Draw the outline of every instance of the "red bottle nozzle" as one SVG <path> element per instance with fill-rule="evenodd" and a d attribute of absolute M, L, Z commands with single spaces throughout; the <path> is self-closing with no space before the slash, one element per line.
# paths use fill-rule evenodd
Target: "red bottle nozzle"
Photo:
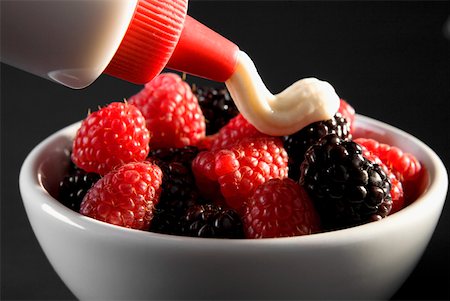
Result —
<path fill-rule="evenodd" d="M 138 84 L 143 84 L 151 80 L 162 71 L 164 67 L 217 81 L 225 82 L 235 70 L 239 48 L 233 43 L 194 19 L 187 15 L 187 0 L 173 0 L 169 1 L 153 0 L 139 0 L 133 18 L 125 35 L 111 62 L 105 70 L 107 74 Z"/>
<path fill-rule="evenodd" d="M 167 65 L 168 68 L 180 71 L 221 82 L 225 82 L 233 73 L 236 67 L 237 57 L 239 48 L 233 43 L 189 16 L 186 16 L 185 24 L 179 41 Z"/>

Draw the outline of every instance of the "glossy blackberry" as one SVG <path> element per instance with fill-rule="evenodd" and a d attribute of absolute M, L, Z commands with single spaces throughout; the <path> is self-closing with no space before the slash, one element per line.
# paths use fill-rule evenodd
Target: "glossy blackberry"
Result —
<path fill-rule="evenodd" d="M 311 124 L 297 132 L 291 135 L 284 137 L 284 146 L 289 156 L 289 177 L 295 180 L 299 180 L 300 172 L 299 168 L 304 158 L 304 155 L 308 148 L 315 143 L 321 138 L 329 134 L 335 134 L 342 139 L 351 139 L 350 129 L 350 125 L 341 113 L 337 112 L 331 119 L 317 122 Z"/>
<path fill-rule="evenodd" d="M 72 163 L 68 173 L 59 183 L 59 192 L 58 197 L 59 201 L 67 207 L 79 213 L 81 203 L 85 195 L 90 188 L 100 179 L 100 175 L 96 173 L 88 172 L 78 168 Z"/>
<path fill-rule="evenodd" d="M 154 232 L 177 235 L 181 235 L 181 227 L 180 222 L 182 217 L 188 208 L 198 203 L 199 195 L 195 184 L 195 180 L 191 170 L 191 164 L 198 151 L 195 147 L 188 146 L 181 148 L 172 148 L 152 150 L 149 155 L 149 158 L 160 167 L 163 173 L 162 189 L 159 201 L 154 210 L 154 216 L 151 223 L 150 231 Z"/>
<path fill-rule="evenodd" d="M 193 146 L 186 146 L 181 148 L 166 148 L 152 149 L 149 151 L 148 158 L 162 161 L 167 162 L 178 162 L 186 166 L 190 166 L 193 160 L 197 155 L 199 151 L 197 147 Z"/>
<path fill-rule="evenodd" d="M 343 140 L 333 133 L 324 137 L 316 144 L 309 148 L 305 155 L 305 159 L 301 165 L 300 184 L 304 186 L 315 205 L 319 213 L 324 228 L 329 230 L 349 227 L 381 219 L 388 215 L 392 207 L 392 201 L 390 193 L 391 184 L 389 179 L 379 166 L 373 163 L 363 156 L 361 147 L 356 142 Z"/>
<path fill-rule="evenodd" d="M 213 204 L 206 204 L 204 205 L 196 205 L 188 209 L 188 210 L 183 218 L 183 234 L 187 236 L 210 238 L 244 238 L 243 225 L 240 216 L 232 209 L 225 208 L 221 206 Z"/>
<path fill-rule="evenodd" d="M 236 116 L 239 112 L 228 91 L 225 87 L 221 88 L 204 86 L 206 87 L 201 87 L 193 86 L 193 92 L 197 97 L 200 106 L 205 117 L 206 127 L 206 135 L 210 135 L 215 133 L 226 124 L 227 124 L 229 120 Z"/>

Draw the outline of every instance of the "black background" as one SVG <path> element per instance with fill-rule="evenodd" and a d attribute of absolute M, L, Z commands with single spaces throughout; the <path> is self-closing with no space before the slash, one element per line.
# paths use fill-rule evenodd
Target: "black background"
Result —
<path fill-rule="evenodd" d="M 391 124 L 416 136 L 437 152 L 446 166 L 450 166 L 449 149 L 450 60 L 449 31 L 445 24 L 450 12 L 448 2 L 341 2 L 195 1 L 190 1 L 189 14 L 233 41 L 252 57 L 262 77 L 271 91 L 276 94 L 300 78 L 312 76 L 331 82 L 340 96 L 348 100 L 358 112 Z M 31 149 L 43 139 L 57 130 L 83 118 L 89 109 L 130 96 L 142 88 L 104 75 L 88 88 L 81 90 L 72 90 L 2 64 L 1 69 L 1 299 L 70 299 L 74 298 L 52 269 L 33 234 L 25 214 L 18 188 L 18 175 L 21 164 Z M 448 197 L 443 213 L 433 237 L 419 264 L 392 299 L 449 299 L 450 208 Z M 187 82 L 201 84 L 215 84 L 188 75 Z"/>

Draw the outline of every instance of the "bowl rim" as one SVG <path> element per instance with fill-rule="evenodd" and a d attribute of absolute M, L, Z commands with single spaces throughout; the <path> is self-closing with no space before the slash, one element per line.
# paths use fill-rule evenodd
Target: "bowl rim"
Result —
<path fill-rule="evenodd" d="M 23 162 L 19 176 L 19 188 L 25 208 L 28 202 L 38 202 L 43 211 L 67 225 L 85 230 L 102 231 L 110 235 L 141 239 L 157 239 L 166 241 L 181 242 L 198 246 L 223 246 L 223 244 L 230 246 L 246 247 L 266 245 L 284 245 L 288 243 L 303 244 L 321 244 L 325 241 L 337 243 L 348 243 L 348 241 L 363 239 L 368 233 L 374 234 L 380 231 L 386 231 L 392 224 L 406 222 L 412 217 L 417 218 L 423 210 L 430 210 L 430 206 L 441 211 L 445 201 L 448 187 L 448 177 L 446 168 L 437 154 L 429 147 L 417 138 L 402 130 L 380 121 L 360 114 L 356 114 L 355 125 L 363 123 L 368 127 L 381 128 L 412 141 L 421 151 L 427 162 L 425 164 L 430 178 L 424 193 L 408 206 L 393 214 L 379 221 L 343 229 L 300 236 L 290 237 L 251 239 L 200 238 L 171 235 L 127 228 L 106 223 L 80 214 L 68 208 L 51 196 L 43 186 L 38 171 L 44 153 L 48 150 L 48 146 L 59 137 L 64 136 L 71 139 L 82 121 L 76 122 L 57 131 L 36 145 Z M 31 214 L 27 210 L 27 215 Z"/>

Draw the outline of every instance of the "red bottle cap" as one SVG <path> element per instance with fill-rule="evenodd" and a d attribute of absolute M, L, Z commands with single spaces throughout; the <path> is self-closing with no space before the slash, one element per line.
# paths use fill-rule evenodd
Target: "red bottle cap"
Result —
<path fill-rule="evenodd" d="M 137 84 L 144 84 L 152 79 L 162 71 L 164 67 L 217 81 L 226 81 L 235 70 L 238 51 L 238 47 L 234 44 L 209 28 L 187 15 L 187 0 L 172 0 L 168 1 L 154 0 L 139 0 L 133 18 L 121 43 L 112 60 L 104 71 L 108 74 Z"/>
<path fill-rule="evenodd" d="M 113 58 L 105 70 L 105 73 L 134 83 L 142 84 L 149 81 L 162 71 L 169 59 L 180 37 L 187 11 L 187 0 L 173 0 L 169 1 L 147 0 L 139 0 L 137 4 L 133 18 L 121 43 Z"/>

